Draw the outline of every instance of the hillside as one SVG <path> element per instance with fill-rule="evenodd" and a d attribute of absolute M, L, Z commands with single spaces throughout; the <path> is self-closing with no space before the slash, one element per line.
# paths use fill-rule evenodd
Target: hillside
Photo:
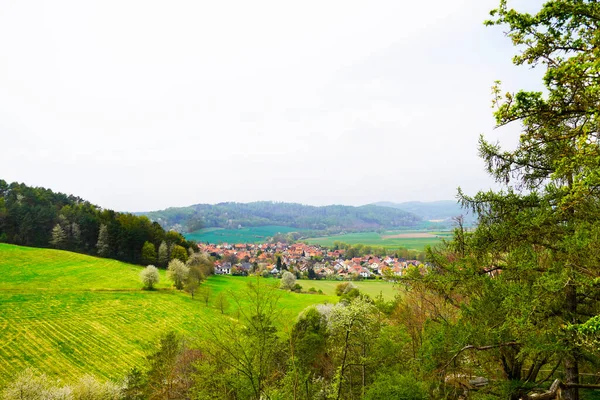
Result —
<path fill-rule="evenodd" d="M 19 182 L 8 183 L 0 178 L 0 242 L 25 246 L 48 247 L 111 258 L 131 263 L 148 264 L 148 257 L 142 257 L 142 248 L 148 242 L 157 250 L 163 241 L 171 245 L 178 245 L 186 249 L 195 245 L 178 233 L 165 231 L 160 225 L 151 222 L 148 218 L 127 213 L 121 213 L 95 205 L 79 197 L 58 192 L 42 187 L 32 187 Z"/>
<path fill-rule="evenodd" d="M 141 268 L 130 264 L 63 251 L 32 248 L 0 244 L 0 326 L 3 342 L 0 348 L 0 387 L 24 368 L 33 367 L 67 382 L 87 373 L 103 378 L 120 379 L 132 366 L 142 366 L 148 343 L 153 343 L 165 330 L 173 329 L 192 336 L 198 334 L 198 322 L 203 319 L 223 318 L 213 305 L 213 300 L 220 291 L 242 291 L 249 278 L 225 277 L 212 277 L 204 284 L 211 289 L 211 299 L 207 308 L 199 299 L 192 300 L 188 294 L 173 290 L 161 270 L 161 281 L 156 291 L 142 291 L 138 276 Z M 282 292 L 281 307 L 286 310 L 286 320 L 291 320 L 308 305 L 327 301 L 336 302 L 336 296 L 301 294 Z M 265 282 L 279 283 L 268 278 Z"/>
<path fill-rule="evenodd" d="M 422 218 L 423 220 L 428 221 L 451 222 L 454 217 L 462 215 L 467 223 L 470 224 L 474 222 L 475 218 L 458 204 L 455 200 L 444 200 L 440 201 L 426 202 L 415 201 L 399 203 L 389 202 L 382 202 L 372 203 L 376 206 L 398 209 L 409 212 Z"/>
<path fill-rule="evenodd" d="M 263 201 L 250 203 L 238 203 L 200 204 L 178 208 L 170 208 L 159 211 L 137 213 L 159 223 L 163 228 L 168 229 L 174 228 L 186 232 L 192 232 L 202 228 L 230 228 L 264 226 L 286 226 L 300 229 L 337 232 L 342 231 L 372 231 L 380 229 L 394 229 L 406 227 L 418 227 L 422 222 L 422 218 L 410 212 L 388 207 L 380 207 L 376 205 L 367 205 L 358 207 L 338 205 L 322 206 L 311 206 L 294 203 L 283 203 Z"/>

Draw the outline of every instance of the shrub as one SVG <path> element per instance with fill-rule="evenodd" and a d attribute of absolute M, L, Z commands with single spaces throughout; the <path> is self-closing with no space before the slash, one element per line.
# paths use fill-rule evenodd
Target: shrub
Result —
<path fill-rule="evenodd" d="M 282 289 L 289 290 L 294 290 L 294 286 L 296 285 L 296 276 L 290 272 L 288 271 L 284 271 L 282 275 L 280 286 Z"/>
<path fill-rule="evenodd" d="M 154 265 L 149 265 L 140 272 L 140 278 L 143 284 L 144 284 L 144 288 L 148 290 L 152 290 L 156 284 L 158 284 L 160 278 L 158 270 Z"/>

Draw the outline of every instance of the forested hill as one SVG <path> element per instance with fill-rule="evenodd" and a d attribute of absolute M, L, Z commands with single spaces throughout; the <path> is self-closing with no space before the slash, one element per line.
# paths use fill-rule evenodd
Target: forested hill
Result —
<path fill-rule="evenodd" d="M 296 228 L 324 231 L 329 230 L 337 231 L 341 230 L 358 231 L 401 228 L 406 227 L 418 227 L 422 222 L 422 218 L 412 213 L 398 209 L 369 205 L 357 207 L 340 205 L 320 206 L 311 206 L 294 203 L 286 203 L 262 201 L 249 203 L 239 203 L 229 202 L 212 205 L 208 204 L 199 204 L 187 207 L 173 208 L 153 212 L 137 213 L 158 222 L 166 229 L 174 228 L 178 230 L 190 232 L 203 228 L 214 227 L 229 228 L 274 225 L 288 226 Z"/>
<path fill-rule="evenodd" d="M 415 201 L 399 203 L 387 202 L 378 202 L 372 204 L 377 206 L 395 208 L 410 212 L 422 218 L 427 221 L 436 221 L 434 220 L 451 222 L 453 218 L 462 215 L 467 223 L 468 224 L 473 223 L 476 219 L 473 214 L 462 208 L 461 205 L 454 200 L 443 200 L 441 201 L 425 202 Z"/>
<path fill-rule="evenodd" d="M 157 249 L 163 241 L 172 247 L 181 247 L 185 249 L 195 245 L 176 232 L 166 232 L 158 223 L 153 223 L 146 217 L 104 209 L 76 196 L 58 193 L 46 188 L 30 187 L 21 183 L 8 183 L 0 178 L 0 242 L 36 247 L 51 247 L 135 263 L 155 263 L 150 249 L 144 258 L 142 252 L 142 247 Z"/>

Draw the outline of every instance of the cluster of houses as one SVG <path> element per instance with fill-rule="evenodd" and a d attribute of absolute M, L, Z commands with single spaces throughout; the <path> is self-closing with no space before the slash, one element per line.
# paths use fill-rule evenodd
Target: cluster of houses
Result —
<path fill-rule="evenodd" d="M 343 249 L 332 250 L 315 245 L 300 243 L 291 244 L 281 243 L 249 244 L 231 244 L 223 243 L 218 245 L 212 244 L 199 244 L 199 250 L 208 253 L 216 259 L 215 266 L 215 274 L 222 274 L 246 275 L 250 273 L 260 272 L 264 274 L 279 275 L 284 268 L 307 278 L 330 279 L 348 279 L 384 277 L 390 275 L 401 276 L 409 266 L 418 266 L 422 263 L 417 260 L 407 260 L 391 256 L 379 257 L 371 254 L 360 257 L 347 258 Z"/>

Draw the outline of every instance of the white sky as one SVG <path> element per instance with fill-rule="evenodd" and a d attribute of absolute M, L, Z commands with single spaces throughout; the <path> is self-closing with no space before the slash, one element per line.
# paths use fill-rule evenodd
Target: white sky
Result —
<path fill-rule="evenodd" d="M 203 203 L 264 200 L 289 201 L 318 205 L 333 204 L 359 205 L 377 201 L 437 200 L 454 198 L 459 185 L 469 194 L 493 185 L 476 150 L 478 134 L 503 142 L 508 138 L 493 129 L 490 88 L 496 78 L 503 80 L 505 89 L 538 88 L 540 73 L 510 64 L 515 50 L 499 28 L 485 28 L 482 22 L 498 0 L 246 1 L 110 1 L 5 1 L 0 3 L 0 178 L 78 195 L 101 206 L 130 212 Z M 514 5 L 537 2 L 522 0 Z"/>

